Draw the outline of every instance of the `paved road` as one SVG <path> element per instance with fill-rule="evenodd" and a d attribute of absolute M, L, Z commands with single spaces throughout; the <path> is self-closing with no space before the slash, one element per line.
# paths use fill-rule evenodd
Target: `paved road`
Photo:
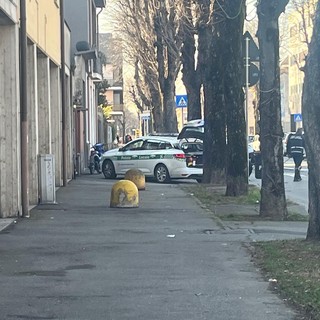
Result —
<path fill-rule="evenodd" d="M 300 205 L 304 208 L 305 214 L 307 214 L 308 210 L 308 172 L 307 165 L 306 161 L 303 161 L 302 166 L 301 173 L 302 181 L 298 182 L 293 182 L 294 174 L 294 165 L 293 160 L 285 157 L 284 170 L 284 178 L 286 195 L 287 199 L 288 199 Z M 253 183 L 261 187 L 261 180 L 254 177 L 254 171 L 249 178 L 249 183 Z"/>
<path fill-rule="evenodd" d="M 140 208 L 130 209 L 110 209 L 109 203 L 112 181 L 108 182 L 97 176 L 83 176 L 57 192 L 58 205 L 36 207 L 32 212 L 30 219 L 22 219 L 0 234 L 0 319 L 7 319 L 130 320 L 199 320 L 203 319 L 228 320 L 289 320 L 294 318 L 294 312 L 276 295 L 268 290 L 268 285 L 251 262 L 250 255 L 240 242 L 249 240 L 251 232 L 246 229 L 218 226 L 206 211 L 199 206 L 192 196 L 184 193 L 177 184 L 165 185 L 147 183 L 147 191 L 140 191 Z"/>

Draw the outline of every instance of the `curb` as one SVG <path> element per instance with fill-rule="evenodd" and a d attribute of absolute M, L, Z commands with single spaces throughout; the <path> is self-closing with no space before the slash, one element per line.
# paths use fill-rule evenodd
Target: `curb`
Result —
<path fill-rule="evenodd" d="M 0 234 L 3 230 L 4 231 L 13 224 L 17 222 L 15 221 L 18 219 L 10 218 L 6 218 L 4 219 L 0 219 Z"/>

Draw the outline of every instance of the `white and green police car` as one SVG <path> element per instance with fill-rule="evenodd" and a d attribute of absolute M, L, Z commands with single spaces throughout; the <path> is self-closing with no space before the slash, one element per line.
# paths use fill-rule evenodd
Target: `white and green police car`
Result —
<path fill-rule="evenodd" d="M 201 180 L 202 174 L 202 168 L 191 168 L 187 166 L 186 157 L 185 153 L 179 147 L 179 142 L 176 137 L 147 136 L 138 138 L 128 143 L 123 147 L 107 151 L 103 154 L 101 159 L 102 167 L 102 171 L 106 179 L 113 179 L 120 175 L 124 175 L 130 169 L 138 169 L 142 171 L 146 177 L 154 177 L 157 182 L 162 183 L 170 182 L 170 179 L 178 179 L 185 178 Z"/>

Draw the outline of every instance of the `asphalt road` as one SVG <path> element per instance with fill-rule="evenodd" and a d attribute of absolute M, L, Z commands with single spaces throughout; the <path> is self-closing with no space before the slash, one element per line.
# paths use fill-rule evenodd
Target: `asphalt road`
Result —
<path fill-rule="evenodd" d="M 308 172 L 307 165 L 306 161 L 303 161 L 302 166 L 301 173 L 302 181 L 298 182 L 293 182 L 294 174 L 294 165 L 293 160 L 285 157 L 284 170 L 284 178 L 286 195 L 287 199 L 288 199 L 300 205 L 305 209 L 305 213 L 307 214 L 308 208 Z M 261 187 L 261 180 L 254 177 L 254 171 L 249 178 L 249 182 Z"/>
<path fill-rule="evenodd" d="M 147 191 L 140 191 L 140 207 L 132 209 L 109 209 L 110 193 L 113 181 L 107 181 L 96 175 L 82 177 L 71 182 L 69 186 L 58 191 L 58 204 L 38 207 L 32 211 L 30 219 L 22 219 L 0 234 L 0 319 L 130 320 L 257 320 L 294 320 L 295 313 L 275 294 L 268 289 L 268 283 L 252 263 L 250 255 L 242 243 L 248 241 L 252 231 L 235 227 L 224 227 L 216 223 L 207 211 L 201 208 L 194 198 L 180 189 L 178 184 L 162 185 L 147 182 Z"/>

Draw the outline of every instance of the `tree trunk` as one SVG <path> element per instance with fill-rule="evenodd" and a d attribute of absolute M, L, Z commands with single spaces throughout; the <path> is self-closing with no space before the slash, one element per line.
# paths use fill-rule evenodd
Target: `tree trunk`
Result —
<path fill-rule="evenodd" d="M 158 76 L 158 80 L 163 98 L 163 127 L 166 132 L 177 132 L 177 119 L 175 109 L 175 84 L 180 66 L 180 52 L 182 43 L 179 26 L 176 24 L 177 20 L 175 8 L 173 4 L 173 0 L 170 0 L 168 3 L 161 1 L 157 1 L 157 6 L 154 18 L 154 29 L 156 36 L 156 41 L 155 45 L 156 49 Z"/>
<path fill-rule="evenodd" d="M 279 67 L 279 30 L 278 19 L 280 15 L 284 10 L 289 0 L 261 0 L 257 8 L 259 21 L 258 32 L 258 36 L 260 48 L 260 118 L 260 134 L 262 165 L 262 180 L 260 210 L 260 215 L 275 218 L 280 218 L 285 219 L 287 215 L 287 208 L 285 195 L 283 171 L 283 151 L 282 140 L 283 134 L 281 122 L 280 70 Z"/>
<path fill-rule="evenodd" d="M 319 174 L 320 170 L 320 114 L 319 109 L 320 93 L 319 89 L 320 77 L 320 62 L 319 58 L 320 54 L 320 2 L 318 2 L 316 12 L 313 31 L 313 35 L 311 41 L 305 67 L 305 77 L 303 90 L 302 107 L 304 130 L 304 134 L 306 146 L 306 151 L 309 173 L 309 178 L 308 182 L 309 186 L 309 224 L 307 234 L 307 240 L 320 240 L 320 178 Z"/>
<path fill-rule="evenodd" d="M 224 78 L 225 74 L 224 65 L 225 64 L 224 57 L 224 36 L 226 32 L 225 26 L 225 22 L 221 17 L 221 11 L 214 7 L 213 17 L 213 21 L 210 23 L 206 32 L 207 39 L 206 40 L 209 44 L 206 48 L 205 56 L 207 57 L 207 67 L 204 72 L 204 76 L 203 80 L 204 86 L 204 111 L 205 125 L 204 142 L 203 165 L 203 182 L 221 185 L 225 185 L 226 143 L 226 115 L 224 91 Z M 205 37 L 201 40 L 205 42 Z"/>
<path fill-rule="evenodd" d="M 164 109 L 164 128 L 165 132 L 174 133 L 178 132 L 177 123 L 176 109 L 175 100 L 175 79 L 169 78 L 170 79 L 166 78 L 165 81 L 164 89 L 163 93 Z"/>
<path fill-rule="evenodd" d="M 184 5 L 185 15 L 183 18 L 183 33 L 182 31 L 183 39 L 183 43 L 181 55 L 183 68 L 182 69 L 182 80 L 186 89 L 188 98 L 188 120 L 201 119 L 201 103 L 200 96 L 201 80 L 198 67 L 196 67 L 195 52 L 196 52 L 195 37 L 195 28 L 193 24 L 193 19 L 191 7 L 191 0 L 183 0 Z"/>
<path fill-rule="evenodd" d="M 225 95 L 227 110 L 227 153 L 228 157 L 227 162 L 227 181 L 226 196 L 238 196 L 247 194 L 248 190 L 248 163 L 246 145 L 246 128 L 244 107 L 243 86 L 243 72 L 242 39 L 245 11 L 245 3 L 241 0 L 227 0 L 225 3 L 225 8 L 224 12 L 228 12 L 228 15 L 237 18 L 231 19 L 225 17 L 227 25 L 224 37 L 226 42 L 225 47 L 224 57 L 226 61 L 225 74 Z"/>

